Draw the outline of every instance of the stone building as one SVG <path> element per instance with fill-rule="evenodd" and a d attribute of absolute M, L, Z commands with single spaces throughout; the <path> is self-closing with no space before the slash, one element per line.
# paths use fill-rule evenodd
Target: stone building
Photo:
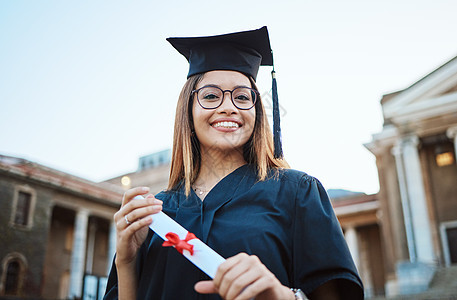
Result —
<path fill-rule="evenodd" d="M 377 194 L 369 195 L 362 193 L 356 193 L 345 196 L 341 196 L 335 195 L 334 190 L 328 190 L 334 209 L 344 233 L 345 238 L 364 285 L 366 299 L 375 296 L 381 296 L 385 294 L 384 285 L 386 278 L 384 268 L 384 262 L 381 235 L 381 226 L 379 217 L 380 213 L 380 206 Z"/>
<path fill-rule="evenodd" d="M 111 264 L 115 249 L 115 230 L 113 224 L 113 215 L 119 208 L 123 191 L 116 186 L 105 183 L 99 184 L 52 169 L 23 159 L 0 155 L 0 298 L 15 297 L 23 298 L 66 299 L 80 298 L 84 295 L 86 299 L 96 299 L 97 292 L 101 295 L 104 291 L 107 271 Z"/>
<path fill-rule="evenodd" d="M 386 295 L 409 294 L 424 291 L 429 285 L 435 270 L 457 263 L 457 167 L 456 163 L 457 131 L 457 57 L 456 57 L 404 90 L 384 95 L 381 100 L 384 122 L 382 131 L 373 135 L 371 142 L 365 145 L 376 157 L 380 185 L 379 200 L 382 228 L 381 232 L 383 244 L 386 279 Z"/>

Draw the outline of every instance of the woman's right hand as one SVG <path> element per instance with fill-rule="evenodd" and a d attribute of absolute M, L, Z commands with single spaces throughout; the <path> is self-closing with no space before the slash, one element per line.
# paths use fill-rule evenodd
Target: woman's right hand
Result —
<path fill-rule="evenodd" d="M 149 188 L 145 187 L 138 187 L 126 191 L 123 197 L 121 207 L 119 211 L 114 214 L 114 221 L 116 225 L 116 235 L 117 239 L 116 244 L 116 258 L 115 262 L 118 267 L 124 265 L 130 265 L 135 262 L 136 256 L 139 248 L 146 238 L 148 233 L 148 227 L 152 222 L 150 215 L 160 212 L 162 209 L 162 201 L 157 199 L 151 194 L 147 195 L 144 199 L 132 199 L 139 195 L 144 195 L 149 192 Z"/>

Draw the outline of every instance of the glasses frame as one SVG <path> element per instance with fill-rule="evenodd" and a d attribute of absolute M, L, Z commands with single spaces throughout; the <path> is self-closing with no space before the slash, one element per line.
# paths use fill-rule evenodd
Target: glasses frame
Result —
<path fill-rule="evenodd" d="M 221 106 L 223 102 L 225 99 L 225 94 L 226 92 L 230 92 L 230 98 L 232 103 L 237 109 L 242 110 L 248 110 L 252 109 L 255 105 L 257 101 L 260 96 L 260 93 L 255 89 L 248 87 L 243 86 L 239 86 L 231 90 L 223 90 L 219 87 L 214 85 L 207 85 L 192 91 L 191 93 L 192 97 L 195 93 L 197 96 L 197 101 L 202 108 L 210 110 L 211 109 L 215 109 Z M 220 103 L 215 107 L 209 108 L 202 105 L 198 96 L 198 92 L 203 89 L 209 87 L 210 87 L 219 89 L 222 93 L 222 99 Z M 247 108 L 241 108 L 237 106 L 233 98 L 233 93 L 236 89 L 240 89 L 241 88 L 245 88 L 250 90 L 255 93 L 256 96 L 254 101 L 253 102 L 251 107 Z"/>

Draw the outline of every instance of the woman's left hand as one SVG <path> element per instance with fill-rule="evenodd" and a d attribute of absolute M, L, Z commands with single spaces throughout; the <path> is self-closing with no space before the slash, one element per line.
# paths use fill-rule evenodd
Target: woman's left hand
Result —
<path fill-rule="evenodd" d="M 211 293 L 218 293 L 224 299 L 236 300 L 249 299 L 294 299 L 294 294 L 290 289 L 282 285 L 279 281 L 262 263 L 257 256 L 244 253 L 240 253 L 228 259 L 220 265 L 214 278 L 212 281 L 200 281 L 195 286 L 195 290 L 200 293 L 206 294 Z"/>

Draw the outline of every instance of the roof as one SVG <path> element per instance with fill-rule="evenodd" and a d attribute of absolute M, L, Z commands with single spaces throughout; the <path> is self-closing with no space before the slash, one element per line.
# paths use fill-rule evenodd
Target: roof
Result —
<path fill-rule="evenodd" d="M 442 65 L 426 75 L 406 88 L 405 89 L 386 94 L 381 98 L 381 104 L 383 104 L 387 102 L 395 96 L 409 89 L 410 89 L 423 81 L 432 75 L 436 73 L 447 66 L 455 62 L 457 62 L 457 56 L 454 57 Z"/>
<path fill-rule="evenodd" d="M 361 192 L 357 192 L 343 189 L 328 189 L 327 192 L 332 201 L 339 200 L 339 199 L 362 194 L 365 194 Z"/>
<path fill-rule="evenodd" d="M 368 195 L 363 193 L 359 193 L 345 197 L 338 198 L 336 201 L 332 198 L 332 205 L 334 209 L 336 215 L 340 218 L 345 216 L 354 215 L 358 215 L 366 213 L 376 213 L 377 210 L 379 210 L 380 206 L 378 198 L 378 194 L 372 194 Z"/>
<path fill-rule="evenodd" d="M 0 173 L 7 173 L 14 176 L 31 180 L 41 184 L 71 193 L 88 197 L 100 202 L 106 202 L 117 206 L 120 204 L 122 197 L 124 191 L 120 187 L 106 182 L 98 183 L 60 171 L 42 165 L 25 159 L 10 156 L 0 155 Z"/>

